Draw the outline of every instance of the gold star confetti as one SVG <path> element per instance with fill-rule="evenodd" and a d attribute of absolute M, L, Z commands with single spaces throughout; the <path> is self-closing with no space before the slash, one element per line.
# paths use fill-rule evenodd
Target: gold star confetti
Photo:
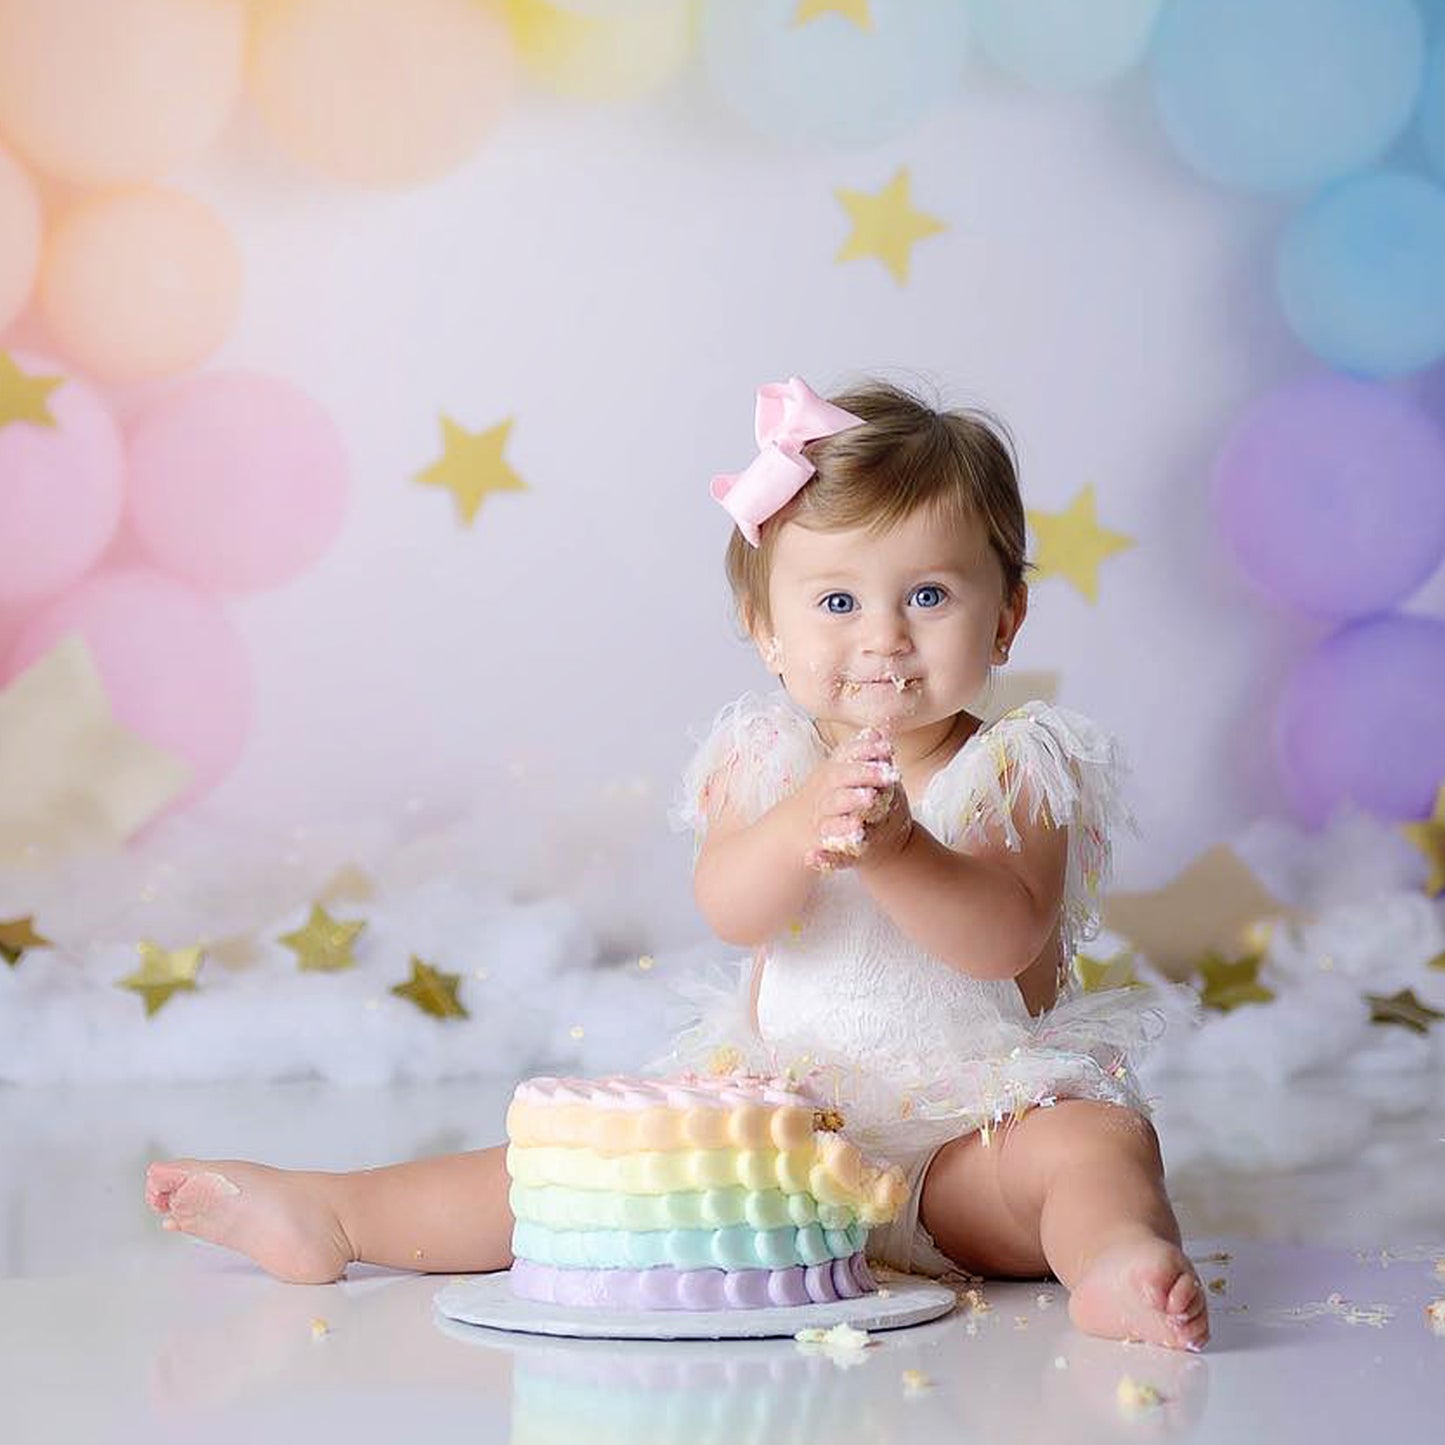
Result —
<path fill-rule="evenodd" d="M 116 986 L 136 992 L 144 999 L 147 1018 L 153 1016 L 176 992 L 197 990 L 196 977 L 206 953 L 200 945 L 172 951 L 163 950 L 153 942 L 143 941 L 137 944 L 142 966 L 136 972 L 118 981 Z"/>
<path fill-rule="evenodd" d="M 649 955 L 643 955 L 638 958 L 637 963 L 638 968 L 643 971 L 651 971 L 655 965 L 655 959 Z"/>
<path fill-rule="evenodd" d="M 1417 997 L 1412 989 L 1407 988 L 1387 996 L 1366 993 L 1364 997 L 1370 1006 L 1372 1023 L 1401 1026 L 1424 1035 L 1434 1022 L 1445 1018 L 1445 1014 L 1425 1004 Z"/>
<path fill-rule="evenodd" d="M 461 975 L 446 973 L 430 966 L 414 955 L 411 959 L 412 976 L 406 983 L 395 985 L 389 990 L 392 994 L 408 999 L 424 1012 L 436 1018 L 468 1018 L 469 1013 L 456 997 Z"/>
<path fill-rule="evenodd" d="M 330 1325 L 323 1317 L 314 1317 L 310 1322 L 310 1332 L 313 1340 L 320 1340 L 330 1335 Z"/>
<path fill-rule="evenodd" d="M 16 966 L 25 952 L 30 949 L 54 947 L 51 941 L 35 931 L 33 915 L 9 920 L 0 920 L 0 957 L 10 966 Z"/>
<path fill-rule="evenodd" d="M 302 971 L 337 971 L 356 967 L 351 945 L 366 927 L 365 921 L 339 921 L 331 917 L 321 905 L 314 904 L 305 927 L 279 937 L 278 941 L 297 954 L 298 968 Z"/>
<path fill-rule="evenodd" d="M 1074 963 L 1075 970 L 1086 994 L 1114 988 L 1141 986 L 1135 974 L 1135 955 L 1125 950 L 1103 961 L 1084 954 L 1077 954 Z"/>
<path fill-rule="evenodd" d="M 1084 487 L 1064 511 L 1055 514 L 1027 508 L 1026 517 L 1037 543 L 1035 566 L 1038 577 L 1059 576 L 1065 578 L 1089 601 L 1097 602 L 1099 566 L 1110 556 L 1135 545 L 1132 537 L 1100 527 L 1096 517 L 1094 487 L 1090 484 Z"/>
<path fill-rule="evenodd" d="M 863 30 L 872 30 L 873 23 L 868 0 L 799 0 L 792 22 L 795 27 L 803 25 L 823 15 L 832 13 L 852 22 Z"/>
<path fill-rule="evenodd" d="M 10 353 L 0 349 L 0 429 L 18 422 L 27 422 L 38 426 L 55 428 L 57 424 L 48 404 L 48 395 L 65 383 L 65 376 L 29 374 L 23 372 Z"/>
<path fill-rule="evenodd" d="M 77 852 L 100 850 L 123 842 L 183 792 L 190 775 L 188 764 L 137 736 L 115 720 L 100 674 L 83 639 L 71 635 L 0 689 L 0 757 L 16 761 L 5 769 L 5 786 L 0 791 L 0 862 L 46 863 Z"/>
<path fill-rule="evenodd" d="M 1402 832 L 1423 855 L 1430 870 L 1425 886 L 1426 893 L 1433 898 L 1445 891 L 1445 784 L 1442 784 L 1437 793 L 1432 816 L 1425 821 L 1408 823 L 1402 826 Z"/>
<path fill-rule="evenodd" d="M 1217 845 L 1198 857 L 1164 887 L 1151 892 L 1111 895 L 1104 900 L 1103 921 L 1110 930 L 1124 937 L 1157 968 L 1178 978 L 1192 974 L 1201 955 L 1213 953 L 1234 957 L 1245 951 L 1262 951 L 1257 926 L 1270 920 L 1291 920 L 1300 916 L 1269 893 L 1229 845 Z"/>
<path fill-rule="evenodd" d="M 441 487 L 452 493 L 463 526 L 471 526 L 487 494 L 495 492 L 527 490 L 526 484 L 501 456 L 514 420 L 510 418 L 491 428 L 477 433 L 468 432 L 443 414 L 443 457 L 415 478 L 420 484 Z"/>
<path fill-rule="evenodd" d="M 1224 1013 L 1244 1005 L 1269 1003 L 1276 995 L 1257 979 L 1263 960 L 1263 954 L 1251 953 L 1232 960 L 1211 951 L 1200 961 L 1198 970 L 1205 983 L 1200 991 L 1201 1003 Z"/>
<path fill-rule="evenodd" d="M 872 257 L 883 261 L 900 285 L 905 284 L 908 278 L 912 245 L 947 228 L 942 221 L 913 207 L 909 197 L 910 175 L 905 166 L 876 195 L 843 188 L 835 189 L 835 195 L 849 213 L 854 229 L 835 259 L 837 262 Z"/>

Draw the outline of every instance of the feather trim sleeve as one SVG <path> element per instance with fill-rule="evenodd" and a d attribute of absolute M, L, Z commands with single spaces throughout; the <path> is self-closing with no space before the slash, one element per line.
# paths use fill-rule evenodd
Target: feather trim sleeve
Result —
<path fill-rule="evenodd" d="M 1033 701 L 1005 715 L 969 743 L 928 789 L 926 821 L 944 843 L 962 850 L 1000 834 L 1011 850 L 1020 848 L 1019 822 L 1043 819 L 1070 829 L 1062 919 L 1066 957 L 1098 932 L 1102 895 L 1112 868 L 1112 837 L 1119 828 L 1135 828 L 1121 793 L 1128 771 L 1117 741 L 1082 714 Z"/>
<path fill-rule="evenodd" d="M 675 828 L 693 831 L 699 847 L 710 823 L 725 804 L 732 804 L 746 822 L 754 821 L 797 788 L 816 765 L 821 751 L 807 719 L 780 693 L 765 698 L 749 692 L 722 710 L 687 768 L 671 818 Z"/>

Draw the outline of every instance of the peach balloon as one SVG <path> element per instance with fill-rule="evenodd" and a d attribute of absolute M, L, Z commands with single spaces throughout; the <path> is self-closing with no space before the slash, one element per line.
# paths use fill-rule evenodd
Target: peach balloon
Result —
<path fill-rule="evenodd" d="M 215 212 L 193 197 L 156 186 L 100 194 L 78 204 L 58 221 L 43 251 L 38 308 L 52 340 L 64 355 L 102 380 L 123 381 L 159 378 L 197 367 L 223 343 L 237 317 L 242 283 L 242 261 L 233 239 Z"/>
<path fill-rule="evenodd" d="M 28 175 L 10 155 L 0 148 L 0 330 L 24 309 L 33 288 L 38 267 L 41 239 L 41 216 L 38 198 Z"/>
<path fill-rule="evenodd" d="M 478 149 L 511 98 L 515 60 L 504 19 L 478 0 L 257 0 L 248 77 L 256 107 L 276 139 L 291 156 L 333 178 L 363 186 L 402 187 L 430 180 L 457 168 Z"/>
<path fill-rule="evenodd" d="M 199 155 L 220 131 L 239 97 L 246 37 L 246 0 L 0 0 L 0 133 L 39 170 L 65 180 L 87 185 L 155 179 Z"/>

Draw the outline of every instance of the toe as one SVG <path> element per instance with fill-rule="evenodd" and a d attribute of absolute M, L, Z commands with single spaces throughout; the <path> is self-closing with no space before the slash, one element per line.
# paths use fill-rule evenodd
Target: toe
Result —
<path fill-rule="evenodd" d="M 181 1166 L 171 1163 L 153 1163 L 147 1168 L 145 1185 L 147 1204 L 157 1212 L 164 1213 L 169 1207 L 170 1200 L 175 1190 L 183 1184 L 188 1176 L 187 1171 Z"/>
<path fill-rule="evenodd" d="M 1169 1314 L 1173 1316 L 1188 1316 L 1191 1312 L 1190 1306 L 1197 1302 L 1200 1293 L 1197 1279 L 1192 1272 L 1185 1272 L 1177 1278 L 1169 1292 L 1166 1306 Z"/>

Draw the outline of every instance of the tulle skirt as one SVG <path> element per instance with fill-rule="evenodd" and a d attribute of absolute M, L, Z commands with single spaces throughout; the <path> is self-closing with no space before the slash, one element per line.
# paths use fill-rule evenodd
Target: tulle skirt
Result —
<path fill-rule="evenodd" d="M 754 1025 L 750 986 L 751 958 L 711 966 L 706 974 L 673 986 L 688 1021 L 676 1034 L 667 1052 L 644 1067 L 651 1074 L 743 1072 L 790 1078 L 823 1109 L 836 1111 L 847 1136 L 875 1160 L 894 1163 L 980 1129 L 987 1134 L 1029 1111 L 1068 1098 L 1096 1099 L 1149 1114 L 1151 1108 L 1138 1080 L 1137 1065 L 1168 1029 L 1195 1023 L 1199 1004 L 1194 989 L 1163 981 L 1087 993 L 1075 983 L 1044 1014 L 973 1021 L 943 1049 L 934 1047 L 910 1059 L 845 1057 L 829 1049 L 825 1040 L 804 1038 L 765 1039 Z"/>

